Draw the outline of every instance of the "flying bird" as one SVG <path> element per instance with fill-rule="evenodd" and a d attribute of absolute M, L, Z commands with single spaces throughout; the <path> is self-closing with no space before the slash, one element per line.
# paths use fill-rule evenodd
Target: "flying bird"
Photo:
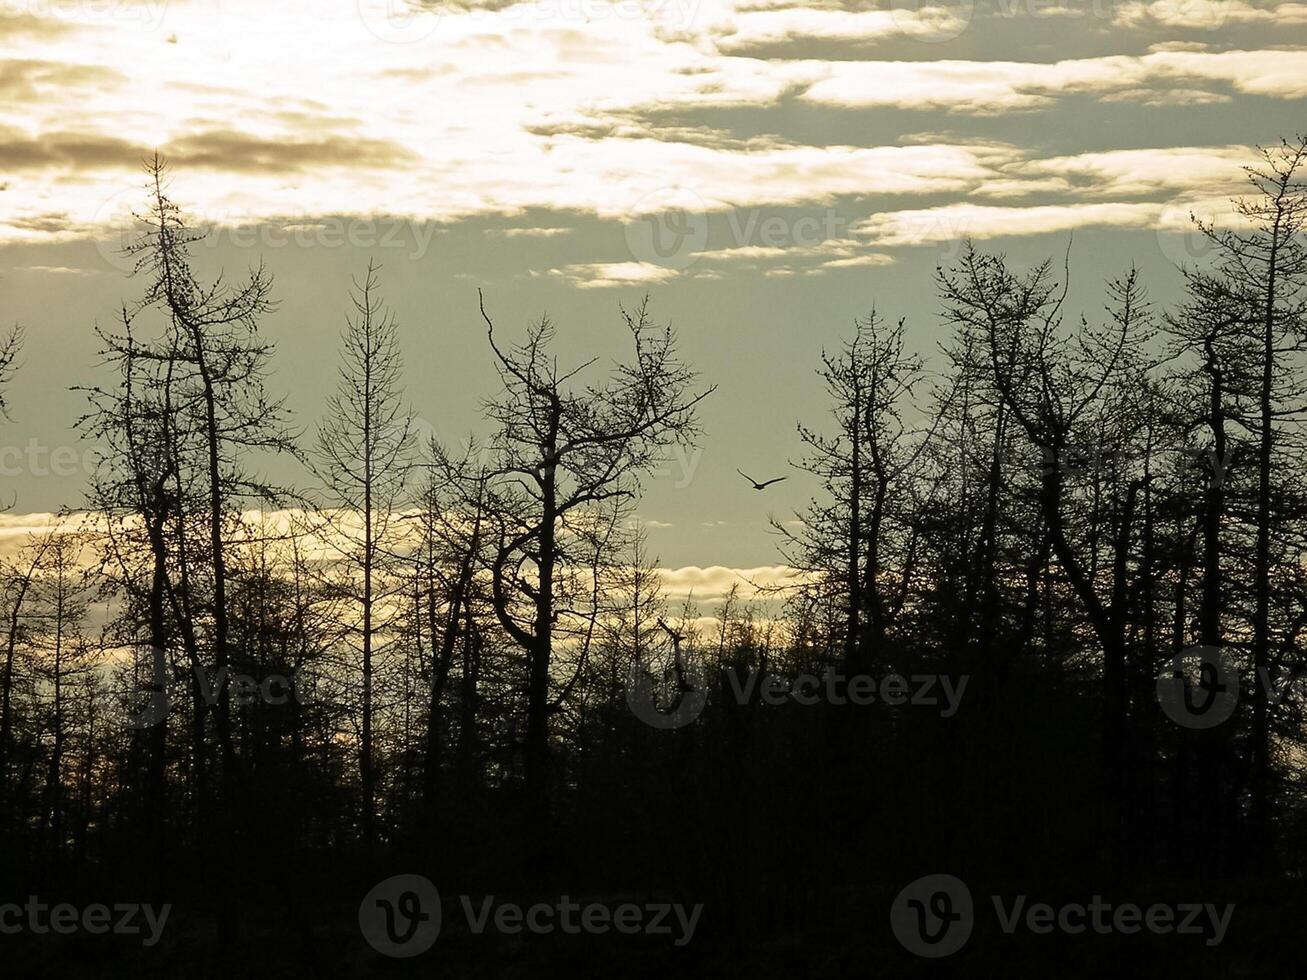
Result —
<path fill-rule="evenodd" d="M 759 491 L 763 490 L 767 487 L 775 483 L 780 482 L 788 478 L 783 476 L 762 482 L 756 480 L 737 468 L 737 472 L 743 477 L 751 483 L 754 490 Z"/>

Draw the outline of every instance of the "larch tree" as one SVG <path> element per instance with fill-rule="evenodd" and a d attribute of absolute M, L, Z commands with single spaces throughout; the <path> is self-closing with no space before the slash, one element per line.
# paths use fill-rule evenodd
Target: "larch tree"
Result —
<path fill-rule="evenodd" d="M 862 674 L 886 654 L 884 645 L 889 623 L 906 594 L 903 587 L 911 575 L 917 551 L 905 506 L 910 502 L 910 469 L 921 456 L 923 441 L 910 431 L 903 414 L 924 379 L 922 358 L 906 351 L 904 320 L 889 325 L 875 310 L 855 322 L 854 335 L 835 353 L 823 352 L 819 375 L 832 402 L 836 433 L 827 436 L 821 429 L 800 424 L 797 432 L 809 454 L 799 464 L 819 479 L 825 496 L 810 507 L 797 533 L 782 524 L 775 525 L 793 546 L 786 558 L 794 565 L 819 575 L 840 595 L 846 610 L 843 637 L 845 670 Z"/>
<path fill-rule="evenodd" d="M 325 494 L 328 544 L 338 552 L 338 586 L 351 598 L 352 615 L 345 631 L 359 652 L 361 670 L 359 761 L 361 792 L 361 822 L 365 839 L 372 841 L 376 832 L 377 782 L 375 738 L 375 673 L 379 639 L 395 615 L 392 599 L 403 583 L 387 573 L 395 566 L 396 516 L 412 465 L 412 421 L 401 392 L 403 365 L 398 336 L 398 322 L 381 299 L 377 267 L 370 263 L 362 280 L 356 281 L 341 343 L 341 361 L 337 390 L 328 398 L 327 413 L 318 430 L 313 468 Z"/>
<path fill-rule="evenodd" d="M 1251 193 L 1234 201 L 1240 229 L 1222 230 L 1199 224 L 1214 247 L 1214 275 L 1208 282 L 1215 289 L 1216 299 L 1237 328 L 1242 357 L 1255 366 L 1247 411 L 1234 416 L 1252 440 L 1256 471 L 1251 521 L 1254 538 L 1251 629 L 1252 669 L 1259 681 L 1253 688 L 1252 754 L 1249 784 L 1256 861 L 1265 865 L 1269 855 L 1271 780 L 1271 710 L 1267 681 L 1276 659 L 1284 660 L 1284 627 L 1273 622 L 1277 572 L 1296 559 L 1283 553 L 1285 515 L 1296 511 L 1297 491 L 1281 475 L 1285 465 L 1301 458 L 1303 405 L 1307 388 L 1301 357 L 1307 350 L 1307 189 L 1303 168 L 1307 161 L 1307 138 L 1300 137 L 1261 150 L 1259 162 L 1244 169 Z"/>

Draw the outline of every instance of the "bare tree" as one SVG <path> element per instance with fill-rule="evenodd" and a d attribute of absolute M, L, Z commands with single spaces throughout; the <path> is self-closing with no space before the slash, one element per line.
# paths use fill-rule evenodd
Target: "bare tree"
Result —
<path fill-rule="evenodd" d="M 22 349 L 24 338 L 24 332 L 20 326 L 14 325 L 7 334 L 0 338 L 0 416 L 7 417 L 8 407 L 4 394 L 4 388 L 12 378 L 18 356 Z"/>
<path fill-rule="evenodd" d="M 401 398 L 402 359 L 398 343 L 398 323 L 381 300 L 376 266 L 370 263 L 362 281 L 354 284 L 352 307 L 342 339 L 342 363 L 336 392 L 328 399 L 327 416 L 319 427 L 314 470 L 325 491 L 332 533 L 328 537 L 342 563 L 339 587 L 352 597 L 358 619 L 347 631 L 358 640 L 361 660 L 362 688 L 360 698 L 361 729 L 359 763 L 362 798 L 362 824 L 365 840 L 374 839 L 377 785 L 374 739 L 374 658 L 379 629 L 385 625 L 378 617 L 379 606 L 397 586 L 382 584 L 382 572 L 394 564 L 390 548 L 395 530 L 395 513 L 411 467 L 412 441 L 411 418 Z"/>
<path fill-rule="evenodd" d="M 227 555 L 223 532 L 243 501 L 253 499 L 275 503 L 285 491 L 247 475 L 241 463 L 251 452 L 297 453 L 282 401 L 268 398 L 263 382 L 274 347 L 259 336 L 259 320 L 272 309 L 270 277 L 262 265 L 252 270 L 247 281 L 233 288 L 220 274 L 212 284 L 203 284 L 191 269 L 189 247 L 194 240 L 180 209 L 167 197 L 168 168 L 157 155 L 147 168 L 151 194 L 147 231 L 127 249 L 137 260 L 137 271 L 150 277 L 140 308 L 160 310 L 166 321 L 164 340 L 149 351 L 135 354 L 169 365 L 168 411 L 192 422 L 190 429 L 199 435 L 194 468 L 203 480 L 211 598 L 207 604 L 212 622 L 212 658 L 215 671 L 230 669 Z M 230 693 L 225 684 L 218 694 L 214 715 L 224 766 L 224 780 L 235 778 L 238 762 L 230 735 Z M 182 616 L 193 624 L 193 615 Z"/>
<path fill-rule="evenodd" d="M 837 354 L 823 352 L 819 374 L 832 401 L 837 431 L 832 437 L 800 423 L 798 433 L 810 453 L 800 464 L 821 480 L 825 497 L 811 506 L 798 533 L 781 524 L 774 525 L 794 547 L 786 557 L 792 565 L 823 574 L 823 581 L 842 595 L 846 610 L 843 634 L 845 669 L 853 673 L 866 673 L 876 656 L 884 657 L 884 641 L 891 617 L 902 604 L 916 557 L 915 540 L 906 506 L 911 501 L 909 468 L 920 458 L 923 440 L 913 439 L 902 413 L 923 380 L 922 359 L 905 351 L 904 320 L 888 326 L 876 311 L 856 321 L 854 334 Z"/>
<path fill-rule="evenodd" d="M 8 803 L 9 779 L 9 760 L 12 754 L 14 706 L 15 670 L 17 654 L 25 633 L 25 614 L 27 601 L 37 572 L 52 541 L 47 536 L 30 541 L 17 561 L 0 564 L 0 574 L 3 578 L 6 624 L 4 673 L 0 679 L 0 802 Z"/>
<path fill-rule="evenodd" d="M 1295 459 L 1303 450 L 1299 429 L 1307 387 L 1298 357 L 1307 350 L 1307 246 L 1302 237 L 1307 224 L 1307 185 L 1301 173 L 1307 157 L 1307 139 L 1301 137 L 1261 151 L 1261 161 L 1245 170 L 1252 194 L 1235 202 L 1235 210 L 1249 230 L 1237 232 L 1200 224 L 1200 228 L 1215 247 L 1216 269 L 1202 284 L 1241 335 L 1244 359 L 1255 367 L 1250 411 L 1234 415 L 1255 442 L 1256 480 L 1252 519 L 1255 537 L 1253 560 L 1252 667 L 1262 682 L 1254 686 L 1250 796 L 1250 809 L 1257 860 L 1264 865 L 1269 857 L 1271 718 L 1265 679 L 1272 665 L 1272 610 L 1276 557 L 1277 526 L 1285 505 L 1285 487 L 1275 485 L 1274 462 Z"/>
<path fill-rule="evenodd" d="M 102 519 L 100 534 L 101 569 L 125 599 L 123 619 L 125 639 L 136 655 L 143 647 L 149 651 L 144 692 L 151 703 L 139 709 L 150 712 L 148 730 L 149 749 L 145 801 L 147 831 L 144 837 L 154 847 L 162 830 L 168 721 L 167 689 L 172 670 L 166 654 L 170 645 L 169 600 L 175 593 L 171 527 L 190 503 L 180 494 L 177 420 L 170 409 L 175 364 L 169 358 L 157 359 L 149 346 L 143 347 L 134 335 L 131 314 L 121 310 L 121 333 L 96 328 L 103 345 L 101 357 L 118 372 L 115 386 L 83 388 L 91 408 L 76 424 L 83 434 L 99 443 L 103 459 L 92 475 L 87 495 L 90 506 Z"/>
<path fill-rule="evenodd" d="M 1132 777 L 1127 742 L 1129 695 L 1127 666 L 1135 567 L 1132 557 L 1140 529 L 1140 498 L 1149 479 L 1128 462 L 1110 471 L 1111 499 L 1104 502 L 1098 465 L 1085 465 L 1085 458 L 1102 459 L 1107 447 L 1114 447 L 1111 458 L 1129 461 L 1143 425 L 1143 412 L 1129 404 L 1131 388 L 1117 383 L 1134 375 L 1151 334 L 1148 309 L 1137 274 L 1133 271 L 1111 287 L 1113 301 L 1108 324 L 1094 326 L 1082 317 L 1073 336 L 1063 330 L 1062 310 L 1067 284 L 1054 281 L 1049 261 L 1021 275 L 1010 270 L 1002 256 L 982 255 L 969 246 L 957 266 L 938 275 L 949 316 L 954 322 L 971 324 L 985 337 L 994 386 L 1040 463 L 1038 508 L 1054 557 L 1080 603 L 1102 650 L 1104 770 L 1113 782 L 1107 797 L 1114 810 L 1110 838 L 1115 843 L 1131 840 L 1129 794 Z M 1102 420 L 1113 419 L 1114 432 L 1105 435 Z M 1087 495 L 1088 515 L 1080 516 Z"/>
<path fill-rule="evenodd" d="M 478 446 L 470 441 L 466 452 L 454 458 L 433 439 L 427 447 L 426 475 L 413 516 L 418 531 L 412 554 L 415 602 L 415 632 L 420 653 L 423 628 L 431 648 L 423 767 L 422 800 L 428 823 L 436 811 L 444 752 L 445 702 L 455 654 L 462 644 L 465 657 L 459 694 L 461 713 L 460 753 L 470 750 L 466 743 L 474 725 L 474 694 L 467 683 L 475 684 L 475 675 L 466 659 L 472 646 L 480 641 L 472 623 L 484 589 L 478 588 L 477 575 L 486 568 L 486 472 L 476 461 Z"/>
<path fill-rule="evenodd" d="M 248 783 L 233 736 L 230 685 L 219 682 L 214 705 L 209 705 L 200 666 L 211 664 L 214 678 L 227 678 L 232 662 L 232 610 L 230 605 L 228 535 L 249 503 L 275 504 L 287 498 L 290 492 L 249 472 L 250 457 L 271 454 L 298 455 L 283 401 L 269 396 L 264 385 L 274 348 L 260 333 L 260 320 L 273 309 L 270 276 L 260 264 L 245 281 L 231 286 L 220 272 L 211 282 L 202 281 L 192 267 L 190 248 L 198 236 L 189 229 L 181 209 L 167 196 L 168 169 L 157 155 L 147 166 L 150 203 L 142 235 L 125 249 L 147 281 L 145 293 L 128 318 L 151 316 L 162 319 L 160 335 L 150 343 L 136 346 L 131 357 L 152 364 L 169 436 L 163 441 L 171 474 L 171 568 L 166 587 L 169 610 L 192 670 L 192 738 L 201 817 L 206 829 L 229 847 L 235 846 L 240 821 L 252 819 Z M 240 927 L 239 908 L 231 898 L 240 868 L 225 864 L 220 870 L 220 947 L 228 957 Z M 220 758 L 218 794 L 207 783 L 206 722 L 212 720 Z"/>
<path fill-rule="evenodd" d="M 557 602 L 571 572 L 590 560 L 585 542 L 593 543 L 597 512 L 637 493 L 639 478 L 672 444 L 690 444 L 697 434 L 697 407 L 713 389 L 696 390 L 697 375 L 677 359 L 675 338 L 670 328 L 656 328 L 649 319 L 647 298 L 631 311 L 620 311 L 633 346 L 631 361 L 615 366 L 606 381 L 582 385 L 578 379 L 597 359 L 564 370 L 551 351 L 556 329 L 546 316 L 532 324 L 522 344 L 503 347 L 482 301 L 481 310 L 503 391 L 486 404 L 496 429 L 488 505 L 496 538 L 491 565 L 494 610 L 503 628 L 527 655 L 526 782 L 532 832 L 545 834 L 548 816 L 549 718 L 551 707 L 551 673 L 557 633 L 569 628 L 569 608 Z"/>
<path fill-rule="evenodd" d="M 45 539 L 36 546 L 41 558 L 37 565 L 34 585 L 37 602 L 30 614 L 31 626 L 29 638 L 34 654 L 36 676 L 46 689 L 49 744 L 39 830 L 41 841 L 57 861 L 65 845 L 65 768 L 70 719 L 77 701 L 86 696 L 76 694 L 79 686 L 84 689 L 98 654 L 98 646 L 85 635 L 87 611 L 98 587 L 92 571 L 81 559 L 87 544 L 84 535 L 60 523 L 42 533 Z"/>
<path fill-rule="evenodd" d="M 18 356 L 21 351 L 24 340 L 24 332 L 20 326 L 16 325 L 10 329 L 9 333 L 0 337 L 0 418 L 8 419 L 8 405 L 5 395 L 5 390 L 14 373 Z"/>

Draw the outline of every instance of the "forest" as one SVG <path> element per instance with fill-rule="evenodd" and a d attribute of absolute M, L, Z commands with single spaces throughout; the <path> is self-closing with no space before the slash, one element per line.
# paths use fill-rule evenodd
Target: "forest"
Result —
<path fill-rule="evenodd" d="M 1000 963 L 1010 976 L 1089 975 L 1150 964 L 1244 976 L 1291 975 L 1307 851 L 1307 357 L 1307 143 L 1300 137 L 1263 149 L 1225 223 L 1198 226 L 1212 259 L 1185 269 L 1183 301 L 1161 309 L 1133 267 L 1103 287 L 1101 310 L 1068 309 L 1074 249 L 1027 268 L 970 241 L 935 276 L 947 340 L 921 352 L 889 296 L 867 297 L 842 346 L 814 353 L 799 382 L 825 390 L 828 415 L 795 420 L 818 491 L 800 521 L 775 520 L 778 560 L 796 570 L 794 580 L 703 609 L 668 598 L 636 513 L 643 479 L 670 453 L 702 439 L 699 407 L 715 394 L 711 366 L 687 364 L 650 298 L 618 311 L 627 354 L 619 363 L 560 360 L 550 318 L 516 331 L 476 309 L 498 383 L 482 403 L 489 436 L 452 445 L 421 439 L 407 408 L 404 356 L 378 267 L 358 270 L 338 349 L 338 383 L 314 421 L 292 418 L 276 388 L 279 355 L 260 328 L 276 311 L 273 269 L 203 280 L 191 256 L 197 233 L 169 194 L 187 175 L 151 161 L 128 299 L 98 325 L 99 364 L 81 367 L 79 435 L 103 449 L 82 503 L 35 531 L 0 563 L 0 882 L 5 897 L 172 906 L 157 946 L 129 936 L 4 936 L 13 970 L 94 969 L 99 976 L 405 976 L 452 968 L 475 976 L 814 975 L 968 975 Z M 703 908 L 691 943 L 656 936 L 463 935 L 456 895 L 676 903 Z M 1021 893 L 1051 901 L 1232 903 L 1234 911 L 1220 946 L 1176 935 L 1004 937 L 984 895 Z M 947 961 L 912 957 L 891 933 L 890 902 L 909 881 L 940 872 L 963 878 L 976 894 L 978 939 Z M 380 880 L 417 873 L 440 887 L 448 935 L 427 958 L 388 961 L 358 935 L 359 903 Z M 23 329 L 13 329 L 0 352 L 0 385 L 22 370 Z M 281 486 L 263 474 L 274 457 L 294 459 L 309 477 Z"/>

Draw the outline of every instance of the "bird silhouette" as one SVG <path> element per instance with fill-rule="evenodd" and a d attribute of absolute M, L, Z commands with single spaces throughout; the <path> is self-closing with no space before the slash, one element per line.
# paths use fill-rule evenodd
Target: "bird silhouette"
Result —
<path fill-rule="evenodd" d="M 780 482 L 788 478 L 783 476 L 762 482 L 756 480 L 737 468 L 737 472 L 743 477 L 751 483 L 754 490 L 759 491 L 763 490 L 767 487 L 775 483 Z"/>

